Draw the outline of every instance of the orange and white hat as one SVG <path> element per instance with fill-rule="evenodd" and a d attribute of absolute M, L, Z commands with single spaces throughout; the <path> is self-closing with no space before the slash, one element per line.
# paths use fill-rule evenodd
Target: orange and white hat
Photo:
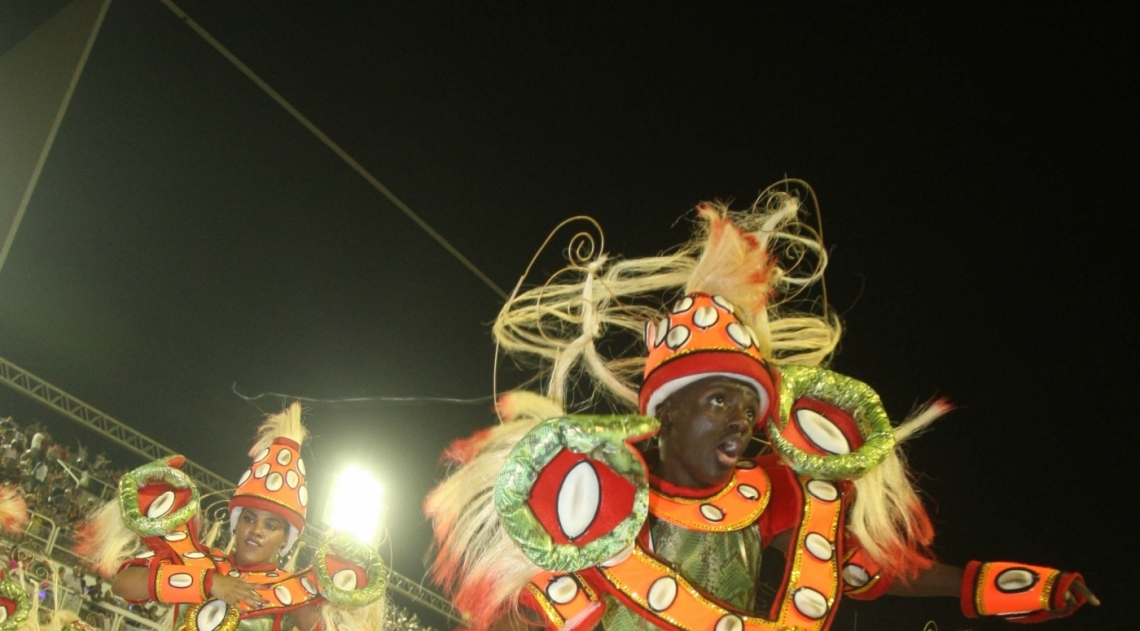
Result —
<path fill-rule="evenodd" d="M 235 530 L 242 511 L 246 507 L 270 512 L 285 520 L 290 526 L 282 552 L 288 551 L 304 529 L 307 511 L 308 495 L 305 465 L 300 453 L 300 446 L 307 437 L 307 432 L 301 422 L 301 402 L 295 402 L 280 413 L 269 417 L 258 430 L 258 439 L 249 454 L 253 460 L 250 468 L 240 478 L 236 490 L 229 503 L 231 528 Z"/>
<path fill-rule="evenodd" d="M 643 414 L 654 415 L 658 405 L 681 388 L 706 377 L 723 376 L 739 380 L 753 386 L 760 397 L 760 413 L 757 417 L 757 423 L 767 419 L 776 400 L 774 378 L 758 346 L 755 333 L 735 316 L 735 306 L 723 297 L 700 293 L 690 293 L 679 301 L 660 321 L 647 323 L 645 337 L 649 353 L 640 394 L 640 409 Z"/>

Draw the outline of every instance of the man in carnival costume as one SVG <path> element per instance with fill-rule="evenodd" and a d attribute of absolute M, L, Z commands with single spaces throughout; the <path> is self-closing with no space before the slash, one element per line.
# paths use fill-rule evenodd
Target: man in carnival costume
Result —
<path fill-rule="evenodd" d="M 453 445 L 445 456 L 458 467 L 426 500 L 440 554 L 432 570 L 476 628 L 487 628 L 516 619 L 556 629 L 588 629 L 600 623 L 609 631 L 648 628 L 725 631 L 828 628 L 842 597 L 869 599 L 891 594 L 959 597 L 966 616 L 1001 616 L 1028 622 L 1069 614 L 1086 602 L 1098 603 L 1079 575 L 1016 562 L 970 563 L 964 570 L 936 563 L 929 553 L 932 526 L 908 478 L 899 445 L 949 409 L 937 401 L 894 428 L 872 388 L 822 367 L 837 345 L 841 329 L 832 314 L 795 313 L 790 307 L 799 290 L 821 279 L 827 256 L 814 232 L 799 222 L 800 200 L 792 193 L 768 190 L 749 213 L 731 213 L 723 205 L 701 204 L 699 235 L 672 255 L 611 262 L 604 253 L 580 258 L 541 287 L 512 297 L 495 323 L 496 339 L 509 354 L 538 356 L 548 371 L 545 396 L 518 391 L 502 396 L 498 407 L 503 423 Z M 567 416 L 568 394 L 585 390 L 573 377 L 589 378 L 594 392 L 639 415 Z M 757 604 L 761 550 L 770 545 L 786 553 L 785 570 L 770 607 Z M 643 333 L 647 357 L 604 357 L 606 334 Z M 766 434 L 770 453 L 744 457 L 754 432 Z M 645 303 L 671 294 L 677 301 L 662 315 Z"/>
<path fill-rule="evenodd" d="M 301 422 L 301 403 L 295 403 L 279 414 L 269 417 L 259 430 L 257 441 L 249 453 L 254 462 L 242 476 L 228 506 L 234 551 L 228 555 L 203 543 L 198 489 L 180 468 L 185 460 L 180 456 L 152 462 L 124 476 L 119 484 L 119 501 L 107 504 L 88 522 L 79 551 L 104 575 L 114 575 L 113 592 L 131 602 L 153 601 L 176 606 L 177 628 L 187 631 L 264 631 L 328 629 L 378 631 L 382 625 L 387 572 L 374 551 L 346 535 L 334 535 L 314 554 L 314 566 L 296 573 L 280 569 L 275 561 L 293 547 L 304 528 L 309 500 L 305 465 L 299 450 L 308 433 Z"/>

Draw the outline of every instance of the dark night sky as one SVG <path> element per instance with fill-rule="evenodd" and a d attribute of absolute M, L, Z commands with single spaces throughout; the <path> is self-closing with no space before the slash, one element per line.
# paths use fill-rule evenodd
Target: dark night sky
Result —
<path fill-rule="evenodd" d="M 1107 605 L 1050 628 L 1110 628 L 1124 616 L 1132 536 L 1117 502 L 1135 482 L 1134 426 L 1128 406 L 1138 375 L 1131 216 L 1137 77 L 1133 29 L 1123 10 L 1018 3 L 891 10 L 833 7 L 607 5 L 370 3 L 226 3 L 186 0 L 179 5 L 382 181 L 499 285 L 509 290 L 550 228 L 568 216 L 586 212 L 603 224 L 610 252 L 645 256 L 684 240 L 686 223 L 674 221 L 701 199 L 733 197 L 743 203 L 784 175 L 809 180 L 820 197 L 832 260 L 827 287 L 849 330 L 833 368 L 875 385 L 895 419 L 929 396 L 948 395 L 962 407 L 909 449 L 940 533 L 935 549 L 947 563 L 1009 558 L 1081 570 Z M 488 332 L 501 300 L 155 0 L 113 2 L 0 279 L 0 355 L 226 476 L 238 476 L 254 426 L 280 400 L 243 401 L 230 391 L 277 391 L 330 399 L 367 396 L 489 396 L 494 349 Z M 418 504 L 439 474 L 434 462 L 446 443 L 493 421 L 488 402 L 472 404 L 312 404 L 310 468 L 330 470 L 349 458 L 368 463 L 390 488 L 396 568 L 418 579 L 429 532 Z M 1009 627 L 961 620 L 954 602 L 887 601 L 848 606 L 833 628 L 857 628 L 917 630 L 930 618 L 946 629 Z M 62 3 L 0 2 L 0 52 L 9 49 Z M 2 388 L 0 413 L 40 417 L 92 444 L 95 437 Z"/>

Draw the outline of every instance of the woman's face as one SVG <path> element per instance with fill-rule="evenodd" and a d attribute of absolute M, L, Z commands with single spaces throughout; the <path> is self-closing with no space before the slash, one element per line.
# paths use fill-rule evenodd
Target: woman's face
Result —
<path fill-rule="evenodd" d="M 286 542 L 289 525 L 284 519 L 268 511 L 246 507 L 242 509 L 234 534 L 235 540 L 235 559 L 238 564 L 245 566 L 268 563 Z"/>
<path fill-rule="evenodd" d="M 760 399 L 753 387 L 731 378 L 718 376 L 700 380 L 682 388 L 659 405 L 656 412 L 661 424 L 659 435 L 659 464 L 655 473 L 670 483 L 687 488 L 705 488 L 721 485 L 730 478 L 751 439 L 754 425 L 759 414 Z"/>

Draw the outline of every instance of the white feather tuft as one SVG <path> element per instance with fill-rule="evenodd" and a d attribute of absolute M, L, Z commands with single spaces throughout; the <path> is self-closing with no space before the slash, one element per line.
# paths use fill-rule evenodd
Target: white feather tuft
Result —
<path fill-rule="evenodd" d="M 515 391 L 502 396 L 498 407 L 503 423 L 485 430 L 449 449 L 448 453 L 460 467 L 430 493 L 425 503 L 425 511 L 433 523 L 438 556 L 432 567 L 435 580 L 453 594 L 454 601 L 475 628 L 487 628 L 496 620 L 517 611 L 519 594 L 540 568 L 526 558 L 500 525 L 492 494 L 499 472 L 514 445 L 544 419 L 563 415 L 563 410 L 553 401 L 529 392 Z"/>
<path fill-rule="evenodd" d="M 380 598 L 379 600 L 369 605 L 357 607 L 340 606 L 327 602 L 319 608 L 324 629 L 334 629 L 338 631 L 382 631 L 385 623 L 386 598 Z"/>
<path fill-rule="evenodd" d="M 277 414 L 269 416 L 258 429 L 257 435 L 254 446 L 249 450 L 249 457 L 254 457 L 264 449 L 268 448 L 276 438 L 285 438 L 293 441 L 301 445 L 308 439 L 309 433 L 302 423 L 302 410 L 300 401 L 295 401 L 281 412 Z"/>
<path fill-rule="evenodd" d="M 128 529 L 122 519 L 118 502 L 110 501 L 92 513 L 78 534 L 75 550 L 96 572 L 107 578 L 112 577 L 123 563 L 140 553 L 145 549 L 139 536 Z"/>
<path fill-rule="evenodd" d="M 933 559 L 929 551 L 933 538 L 933 529 L 923 504 L 912 484 L 900 444 L 926 429 L 937 419 L 954 407 L 944 398 L 928 404 L 895 428 L 896 446 L 883 462 L 855 482 L 855 498 L 849 517 L 848 530 L 856 536 L 867 553 L 884 568 L 905 580 L 913 577 L 919 570 L 929 566 Z"/>

